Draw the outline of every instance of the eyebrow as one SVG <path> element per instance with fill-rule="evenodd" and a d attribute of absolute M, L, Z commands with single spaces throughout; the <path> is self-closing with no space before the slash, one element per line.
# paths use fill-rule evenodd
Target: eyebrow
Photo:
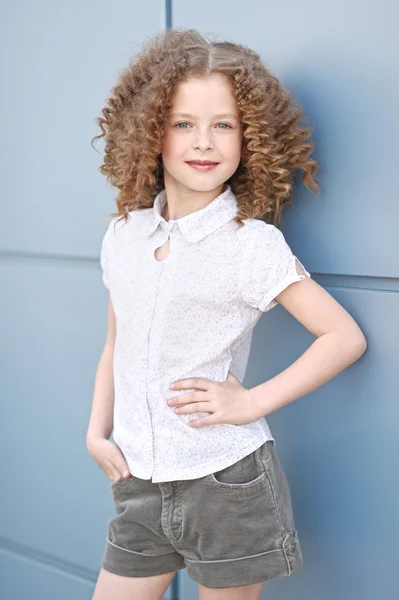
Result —
<path fill-rule="evenodd" d="M 238 116 L 232 113 L 224 113 L 222 114 L 214 115 L 214 118 L 229 118 L 238 119 Z M 170 117 L 177 117 L 192 118 L 195 116 L 188 113 L 171 113 Z"/>

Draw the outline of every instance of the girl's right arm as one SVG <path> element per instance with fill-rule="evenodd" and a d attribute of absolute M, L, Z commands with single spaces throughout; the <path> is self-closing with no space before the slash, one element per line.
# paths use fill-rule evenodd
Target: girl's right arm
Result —
<path fill-rule="evenodd" d="M 105 344 L 99 360 L 95 381 L 92 406 L 91 414 L 87 434 L 87 445 L 89 445 L 90 441 L 97 438 L 109 438 L 112 432 L 113 428 L 114 389 L 113 368 L 113 356 L 116 332 L 115 315 L 111 299 L 109 295 L 108 302 L 108 324 Z"/>
<path fill-rule="evenodd" d="M 98 364 L 95 381 L 91 413 L 86 436 L 86 445 L 89 453 L 105 472 L 111 481 L 115 481 L 121 476 L 130 476 L 129 468 L 119 447 L 109 439 L 113 429 L 114 392 L 113 359 L 116 331 L 116 319 L 110 295 L 108 301 L 108 324 L 105 345 Z"/>

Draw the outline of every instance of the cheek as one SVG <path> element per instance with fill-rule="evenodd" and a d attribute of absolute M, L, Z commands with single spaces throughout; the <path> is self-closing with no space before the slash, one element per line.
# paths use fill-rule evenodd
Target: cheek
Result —
<path fill-rule="evenodd" d="M 169 136 L 165 134 L 165 135 L 162 142 L 162 147 L 161 154 L 162 152 L 162 157 L 164 160 L 169 156 L 170 152 L 170 136 Z"/>
<path fill-rule="evenodd" d="M 165 164 L 166 163 L 173 160 L 179 156 L 183 149 L 181 142 L 170 135 L 166 135 L 163 142 L 162 147 L 162 158 Z"/>
<path fill-rule="evenodd" d="M 239 163 L 241 157 L 241 153 L 242 141 L 238 136 L 237 138 L 226 140 L 224 140 L 223 149 L 222 151 L 224 158 L 230 162 L 234 162 Z"/>

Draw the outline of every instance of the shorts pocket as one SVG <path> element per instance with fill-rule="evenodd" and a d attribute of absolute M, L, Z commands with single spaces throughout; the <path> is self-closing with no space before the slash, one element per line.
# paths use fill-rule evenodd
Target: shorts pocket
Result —
<path fill-rule="evenodd" d="M 124 476 L 120 476 L 117 480 L 113 481 L 113 482 L 109 480 L 110 484 L 111 489 L 112 488 L 119 484 L 124 478 L 122 477 Z"/>
<path fill-rule="evenodd" d="M 268 441 L 250 454 L 244 457 L 235 463 L 219 471 L 210 474 L 209 477 L 212 483 L 220 489 L 233 490 L 243 490 L 247 489 L 253 491 L 258 488 L 262 488 L 266 482 L 267 478 L 267 471 L 264 462 L 270 454 L 270 445 L 273 441 Z"/>

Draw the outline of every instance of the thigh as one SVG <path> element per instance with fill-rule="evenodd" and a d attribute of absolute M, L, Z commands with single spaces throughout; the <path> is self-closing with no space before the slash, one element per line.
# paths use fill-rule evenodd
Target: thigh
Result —
<path fill-rule="evenodd" d="M 149 577 L 126 577 L 111 573 L 101 568 L 92 600 L 144 600 L 161 600 L 165 592 L 173 579 L 175 572 Z"/>
<path fill-rule="evenodd" d="M 264 583 L 251 584 L 251 585 L 225 589 L 210 589 L 198 584 L 199 594 L 198 600 L 258 600 L 260 599 Z"/>

